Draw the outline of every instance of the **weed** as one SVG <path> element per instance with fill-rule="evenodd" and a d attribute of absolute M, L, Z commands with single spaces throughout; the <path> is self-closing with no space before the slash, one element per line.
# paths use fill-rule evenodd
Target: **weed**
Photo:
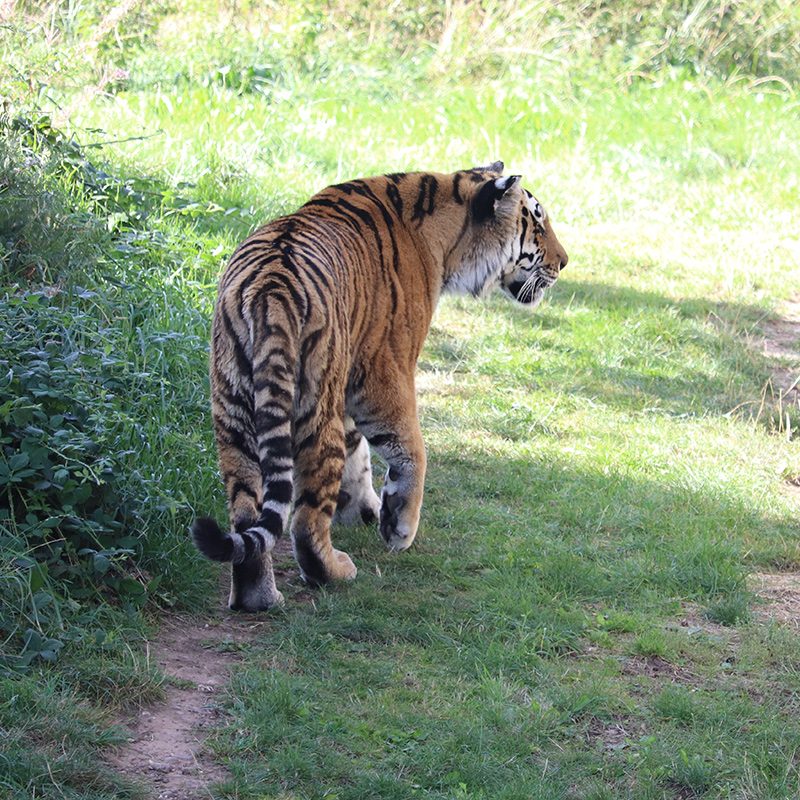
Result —
<path fill-rule="evenodd" d="M 746 622 L 750 619 L 749 600 L 748 596 L 743 593 L 737 593 L 723 597 L 707 608 L 705 613 L 709 620 L 724 625 L 731 626 Z"/>
<path fill-rule="evenodd" d="M 664 688 L 654 700 L 653 705 L 657 714 L 666 719 L 671 719 L 686 724 L 690 723 L 695 714 L 695 702 L 690 692 L 682 687 L 675 686 Z"/>
<path fill-rule="evenodd" d="M 673 644 L 668 638 L 665 632 L 657 630 L 651 630 L 640 634 L 635 640 L 633 644 L 633 651 L 639 655 L 660 657 L 669 660 L 675 656 L 675 650 Z"/>

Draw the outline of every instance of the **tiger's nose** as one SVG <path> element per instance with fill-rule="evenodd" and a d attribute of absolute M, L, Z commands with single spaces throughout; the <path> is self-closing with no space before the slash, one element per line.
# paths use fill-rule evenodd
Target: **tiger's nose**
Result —
<path fill-rule="evenodd" d="M 559 266 L 559 270 L 561 270 L 566 267 L 569 259 L 568 255 L 564 252 L 561 257 Z"/>

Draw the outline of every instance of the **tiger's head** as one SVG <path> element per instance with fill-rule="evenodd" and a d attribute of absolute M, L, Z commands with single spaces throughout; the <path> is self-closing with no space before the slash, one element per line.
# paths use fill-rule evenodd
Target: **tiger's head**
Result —
<path fill-rule="evenodd" d="M 568 256 L 555 234 L 546 211 L 535 197 L 523 188 L 518 219 L 517 236 L 512 253 L 512 259 L 501 273 L 500 286 L 503 292 L 517 301 L 535 308 L 543 298 L 545 290 L 554 284 L 560 272 L 568 264 Z M 511 180 L 520 176 L 512 176 Z"/>
<path fill-rule="evenodd" d="M 535 308 L 541 301 L 547 288 L 553 285 L 568 261 L 568 255 L 556 237 L 545 209 L 532 194 L 521 186 L 521 175 L 502 176 L 503 162 L 466 171 L 473 192 L 470 200 L 471 236 L 461 268 L 454 272 L 446 288 L 465 290 L 473 294 L 482 294 L 498 285 L 506 295 L 531 308 Z"/>

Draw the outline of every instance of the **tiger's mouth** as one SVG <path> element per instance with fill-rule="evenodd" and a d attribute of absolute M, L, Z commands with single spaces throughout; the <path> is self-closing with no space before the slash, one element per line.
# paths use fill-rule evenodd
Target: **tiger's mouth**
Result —
<path fill-rule="evenodd" d="M 505 286 L 503 286 L 503 290 L 511 297 L 518 302 L 532 308 L 539 304 L 544 296 L 545 290 L 555 282 L 542 275 L 534 274 L 524 280 L 516 280 Z"/>

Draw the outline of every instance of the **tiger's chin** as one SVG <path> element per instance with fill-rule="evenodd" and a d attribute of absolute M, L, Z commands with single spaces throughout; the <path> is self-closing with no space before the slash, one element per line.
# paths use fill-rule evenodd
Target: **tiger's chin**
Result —
<path fill-rule="evenodd" d="M 513 287 L 502 287 L 503 294 L 516 303 L 531 311 L 537 308 L 545 297 L 546 287 L 538 287 L 532 291 L 519 291 L 514 294 Z"/>

